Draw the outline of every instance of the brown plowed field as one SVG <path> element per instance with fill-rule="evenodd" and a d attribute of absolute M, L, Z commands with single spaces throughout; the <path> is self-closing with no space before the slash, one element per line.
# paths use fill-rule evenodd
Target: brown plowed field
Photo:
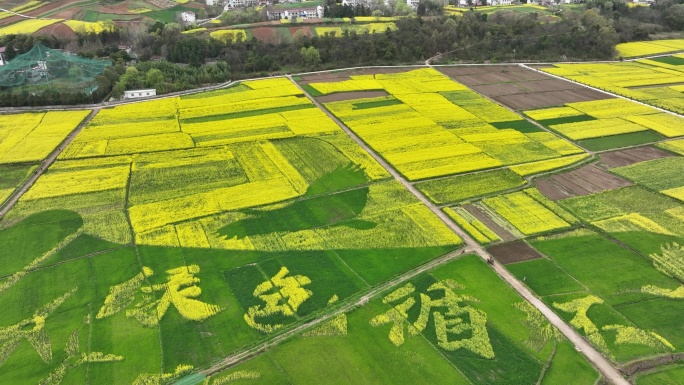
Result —
<path fill-rule="evenodd" d="M 528 81 L 550 79 L 542 74 L 528 70 L 516 65 L 505 66 L 469 66 L 447 67 L 434 67 L 445 74 L 468 86 L 475 85 L 521 82 Z"/>
<path fill-rule="evenodd" d="M 505 242 L 511 241 L 517 238 L 511 233 L 492 220 L 491 218 L 474 205 L 469 204 L 462 207 L 465 209 L 476 218 L 482 222 L 482 223 L 496 234 Z"/>
<path fill-rule="evenodd" d="M 307 27 L 300 26 L 296 27 L 291 27 L 288 29 L 290 33 L 293 37 L 294 38 L 297 32 L 300 31 L 304 34 L 304 36 L 312 37 L 313 35 L 312 30 L 311 32 L 311 27 Z"/>
<path fill-rule="evenodd" d="M 274 44 L 279 43 L 276 34 L 276 29 L 268 27 L 263 28 L 256 28 L 252 29 L 252 34 L 257 40 L 262 42 Z"/>
<path fill-rule="evenodd" d="M 358 99 L 369 98 L 381 97 L 390 95 L 384 91 L 354 91 L 352 92 L 345 92 L 337 93 L 316 97 L 317 101 L 324 103 L 342 101 Z"/>
<path fill-rule="evenodd" d="M 674 156 L 670 153 L 660 149 L 648 146 L 640 147 L 602 153 L 599 160 L 598 165 L 606 169 L 631 165 L 640 162 Z"/>
<path fill-rule="evenodd" d="M 447 67 L 439 67 L 438 69 L 453 79 L 502 104 L 514 110 L 522 110 L 542 108 L 562 105 L 566 103 L 610 98 L 610 96 L 563 80 L 558 79 L 518 66 L 513 66 Z"/>
<path fill-rule="evenodd" d="M 542 255 L 522 240 L 495 245 L 488 248 L 486 250 L 501 263 L 505 265 L 513 263 L 542 258 Z"/>
<path fill-rule="evenodd" d="M 63 7 L 67 5 L 72 2 L 76 2 L 78 0 L 72 0 L 74 1 L 48 3 L 44 5 L 39 8 L 29 11 L 25 12 L 21 12 L 22 15 L 32 16 L 37 17 L 43 14 L 58 8 Z M 11 16 L 4 19 L 0 20 L 0 26 L 8 25 L 21 20 L 27 20 L 20 16 Z"/>
<path fill-rule="evenodd" d="M 555 201 L 575 196 L 582 196 L 632 185 L 632 183 L 615 175 L 611 174 L 592 164 L 575 170 L 535 180 L 536 187 L 546 196 L 550 199 Z"/>
<path fill-rule="evenodd" d="M 556 91 L 533 93 L 525 93 L 496 97 L 492 97 L 498 102 L 505 105 L 514 110 L 524 110 L 544 108 L 556 106 L 560 106 L 567 103 L 597 100 L 610 98 L 610 96 L 588 89 L 584 88 L 580 89 Z"/>
<path fill-rule="evenodd" d="M 62 39 L 66 39 L 73 38 L 77 37 L 77 34 L 71 28 L 66 25 L 62 23 L 57 23 L 46 27 L 36 32 L 36 35 L 49 36 L 55 36 Z"/>

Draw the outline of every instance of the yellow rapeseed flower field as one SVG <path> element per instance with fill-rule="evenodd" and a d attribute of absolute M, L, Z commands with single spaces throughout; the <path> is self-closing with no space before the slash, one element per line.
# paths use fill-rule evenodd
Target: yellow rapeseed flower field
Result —
<path fill-rule="evenodd" d="M 571 227 L 568 223 L 528 195 L 523 192 L 517 192 L 509 194 L 483 199 L 483 202 L 525 235 L 530 235 L 543 233 L 548 231 Z"/>
<path fill-rule="evenodd" d="M 43 28 L 59 22 L 63 21 L 63 19 L 27 19 L 15 23 L 5 27 L 0 28 L 0 36 L 5 35 L 32 34 L 38 31 Z"/>
<path fill-rule="evenodd" d="M 37 161 L 47 157 L 89 113 L 89 111 L 61 111 L 55 112 L 51 111 L 46 113 L 33 113 L 6 115 L 0 116 L 0 163 L 7 163 Z"/>

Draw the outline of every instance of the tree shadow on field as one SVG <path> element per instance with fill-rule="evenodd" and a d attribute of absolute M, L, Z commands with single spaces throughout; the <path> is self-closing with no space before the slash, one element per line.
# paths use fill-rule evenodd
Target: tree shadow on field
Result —
<path fill-rule="evenodd" d="M 247 236 L 267 234 L 278 232 L 293 232 L 329 226 L 344 226 L 356 229 L 370 229 L 375 227 L 377 223 L 354 219 L 361 213 L 368 203 L 369 186 L 336 193 L 329 193 L 333 191 L 337 191 L 364 183 L 367 179 L 362 169 L 351 164 L 344 167 L 340 167 L 318 179 L 309 186 L 303 200 L 297 201 L 279 209 L 265 210 L 246 209 L 240 211 L 252 217 L 234 222 L 218 230 L 218 234 L 229 239 L 234 238 L 242 239 Z"/>

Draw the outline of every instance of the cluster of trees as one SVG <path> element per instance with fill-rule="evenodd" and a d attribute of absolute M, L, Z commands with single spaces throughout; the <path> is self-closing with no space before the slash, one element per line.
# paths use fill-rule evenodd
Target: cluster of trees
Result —
<path fill-rule="evenodd" d="M 231 67 L 233 79 L 253 76 L 279 70 L 283 68 L 329 68 L 364 65 L 404 64 L 421 62 L 440 53 L 453 52 L 451 59 L 465 61 L 553 60 L 570 59 L 582 60 L 591 59 L 608 59 L 612 57 L 614 48 L 619 39 L 612 22 L 593 9 L 580 14 L 572 12 L 561 15 L 560 20 L 554 23 L 540 22 L 535 14 L 495 14 L 487 18 L 478 13 L 469 12 L 458 18 L 443 17 L 432 19 L 410 18 L 396 21 L 397 30 L 373 35 L 347 32 L 342 36 L 311 37 L 299 36 L 293 43 L 269 44 L 254 40 L 224 43 L 195 36 L 183 36 L 168 46 L 168 60 L 197 65 L 209 58 L 225 61 Z M 319 59 L 312 59 L 311 46 L 317 51 Z"/>
<path fill-rule="evenodd" d="M 353 6 L 339 4 L 334 0 L 328 0 L 324 6 L 324 17 L 329 18 L 343 18 L 347 17 L 349 18 L 357 16 L 371 16 L 372 12 L 371 8 L 365 5 Z"/>
<path fill-rule="evenodd" d="M 126 68 L 124 72 L 114 86 L 112 92 L 112 97 L 120 98 L 126 89 L 156 88 L 158 94 L 170 93 L 217 83 L 223 83 L 230 79 L 230 69 L 225 62 L 202 66 L 194 66 L 182 65 L 164 61 L 158 62 L 142 62 Z"/>
<path fill-rule="evenodd" d="M 496 13 L 489 15 L 469 11 L 458 17 L 439 16 L 442 8 L 438 0 L 425 0 L 419 4 L 417 12 L 434 17 L 401 19 L 396 22 L 397 30 L 375 35 L 345 32 L 343 36 L 310 37 L 299 33 L 293 41 L 276 44 L 261 42 L 255 39 L 223 42 L 200 35 L 184 35 L 179 24 L 136 25 L 97 35 L 81 35 L 73 41 L 60 41 L 53 37 L 13 36 L 0 37 L 0 44 L 12 48 L 9 54 L 26 52 L 37 42 L 53 48 L 62 48 L 89 57 L 109 58 L 115 64 L 95 79 L 96 89 L 90 96 L 78 90 L 65 92 L 49 88 L 42 92 L 24 89 L 0 91 L 0 104 L 17 106 L 59 103 L 83 103 L 101 100 L 110 95 L 117 96 L 127 89 L 154 87 L 162 94 L 224 81 L 276 73 L 283 70 L 326 69 L 365 65 L 413 64 L 440 54 L 448 62 L 585 60 L 613 58 L 615 43 L 643 39 L 653 34 L 684 29 L 684 0 L 661 0 L 651 7 L 629 7 L 621 0 L 588 0 L 585 12 L 559 10 L 557 20 L 552 23 L 543 22 L 536 13 Z M 367 14 L 372 8 L 360 7 L 356 9 L 329 3 L 327 9 L 331 16 L 343 17 Z M 406 5 L 404 1 L 391 0 L 387 6 L 378 4 L 370 15 L 377 16 L 404 13 Z M 258 12 L 244 11 L 224 16 L 227 21 L 257 21 L 262 17 Z M 133 47 L 137 61 L 131 65 L 131 58 L 117 46 L 122 43 Z"/>
<path fill-rule="evenodd" d="M 684 31 L 684 0 L 659 0 L 649 6 L 629 7 L 625 1 L 617 0 L 588 0 L 585 4 L 587 9 L 593 9 L 614 22 L 614 27 L 619 36 L 621 42 L 646 39 L 651 35 L 673 31 Z"/>

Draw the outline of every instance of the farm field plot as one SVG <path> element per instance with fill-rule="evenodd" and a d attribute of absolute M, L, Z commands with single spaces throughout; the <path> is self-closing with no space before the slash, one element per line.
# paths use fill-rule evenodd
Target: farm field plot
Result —
<path fill-rule="evenodd" d="M 521 279 L 561 316 L 580 332 L 596 347 L 617 363 L 666 353 L 682 351 L 681 321 L 678 316 L 684 309 L 684 301 L 669 293 L 681 291 L 681 284 L 657 262 L 667 253 L 659 250 L 647 258 L 619 245 L 599 234 L 589 230 L 583 229 L 566 233 L 532 240 L 531 245 L 546 257 L 507 265 L 508 269 Z"/>
<path fill-rule="evenodd" d="M 488 197 L 476 202 L 444 209 L 447 214 L 479 243 L 485 245 L 500 241 L 507 242 L 534 235 L 559 231 L 570 228 L 578 224 L 578 220 L 567 211 L 549 199 L 535 188 L 527 188 L 521 191 Z M 509 257 L 516 259 L 515 255 Z"/>
<path fill-rule="evenodd" d="M 603 168 L 610 169 L 610 168 L 626 166 L 645 161 L 670 157 L 673 156 L 670 152 L 659 149 L 655 147 L 648 146 L 639 147 L 601 153 L 597 165 Z M 666 142 L 662 145 L 666 145 L 671 142 Z"/>
<path fill-rule="evenodd" d="M 322 37 L 326 36 L 335 37 L 342 37 L 346 33 L 351 33 L 352 31 L 358 34 L 364 34 L 385 33 L 388 29 L 393 31 L 397 29 L 395 23 L 389 22 L 380 23 L 376 22 L 376 23 L 345 25 L 338 27 L 319 26 L 310 28 L 316 36 Z"/>
<path fill-rule="evenodd" d="M 561 80 L 518 66 L 458 66 L 454 67 L 442 66 L 438 70 L 453 79 L 490 98 L 514 110 L 523 110 L 556 106 L 566 103 L 606 99 L 607 95 L 570 82 Z"/>
<path fill-rule="evenodd" d="M 63 21 L 62 19 L 22 19 L 22 20 L 10 25 L 0 28 L 0 36 L 4 35 L 21 34 L 31 34 L 38 31 L 43 28 L 50 25 Z"/>
<path fill-rule="evenodd" d="M 323 95 L 347 92 L 385 90 L 391 96 L 324 103 L 326 107 L 408 179 L 417 180 L 481 170 L 554 158 L 581 153 L 581 149 L 547 132 L 541 130 L 518 115 L 488 100 L 432 69 L 421 69 L 396 74 L 352 75 L 350 80 L 327 82 L 310 82 L 306 86 Z"/>
<path fill-rule="evenodd" d="M 36 162 L 45 158 L 77 127 L 90 111 L 79 111 L 57 112 L 52 111 L 41 113 L 9 114 L 0 116 L 0 164 L 30 162 Z"/>
<path fill-rule="evenodd" d="M 631 57 L 636 57 L 660 54 L 684 50 L 684 39 L 672 39 L 670 40 L 660 40 L 636 42 L 622 43 L 617 45 L 616 48 L 622 57 L 628 58 Z"/>
<path fill-rule="evenodd" d="M 684 135 L 684 118 L 668 113 L 660 112 L 654 108 L 623 99 L 608 99 L 598 101 L 569 103 L 562 107 L 525 111 L 526 115 L 548 128 L 563 135 L 590 150 L 602 150 L 659 141 L 666 137 L 670 138 Z"/>
<path fill-rule="evenodd" d="M 572 379 L 565 378 L 562 382 L 572 384 L 590 384 L 598 378 L 596 371 L 581 358 L 578 353 L 536 310 L 526 303 L 476 256 L 468 255 L 392 289 L 379 298 L 347 314 L 341 314 L 328 323 L 318 326 L 279 346 L 270 349 L 262 355 L 215 376 L 215 380 L 250 375 L 264 383 L 274 384 L 283 383 L 304 384 L 397 383 L 505 384 L 557 383 L 568 370 L 573 370 Z M 550 370 L 542 370 L 549 363 Z M 374 362 L 371 371 L 368 362 Z"/>
<path fill-rule="evenodd" d="M 12 195 L 16 188 L 17 188 L 37 169 L 38 165 L 0 165 L 0 206 L 8 198 Z"/>
<path fill-rule="evenodd" d="M 580 162 L 589 158 L 590 154 L 581 154 L 559 158 L 527 163 L 491 171 L 475 172 L 457 176 L 434 179 L 418 183 L 414 185 L 427 196 L 430 200 L 439 205 L 450 204 L 471 200 L 483 196 L 493 195 L 510 190 L 518 189 L 530 183 L 524 178 L 537 174 L 551 172 L 557 169 L 575 166 Z"/>
<path fill-rule="evenodd" d="M 507 169 L 489 171 L 433 180 L 419 183 L 415 185 L 430 199 L 437 204 L 443 204 L 454 203 L 483 195 L 488 195 L 519 187 L 525 184 L 525 180 L 515 173 Z"/>
<path fill-rule="evenodd" d="M 584 222 L 592 225 L 610 234 L 625 243 L 644 253 L 652 253 L 662 244 L 676 240 L 684 234 L 684 226 L 682 226 L 682 210 L 680 202 L 675 199 L 647 189 L 641 186 L 631 186 L 601 193 L 565 199 L 557 202 L 575 215 Z"/>
<path fill-rule="evenodd" d="M 286 78 L 242 82 L 233 88 L 199 94 L 138 103 L 101 110 L 0 222 L 0 257 L 5 262 L 0 270 L 0 305 L 8 309 L 0 315 L 1 383 L 70 383 L 159 384 L 172 382 L 300 322 L 316 317 L 334 305 L 408 270 L 460 247 L 462 241 L 355 143 Z"/>
<path fill-rule="evenodd" d="M 539 68 L 543 71 L 569 79 L 661 108 L 681 114 L 684 110 L 684 66 L 670 63 L 677 63 L 674 56 L 669 58 L 658 58 L 650 60 L 640 60 L 633 62 L 611 63 L 563 64 L 556 64 L 552 67 Z"/>
<path fill-rule="evenodd" d="M 575 170 L 537 179 L 535 181 L 536 187 L 545 195 L 550 199 L 554 201 L 574 196 L 581 196 L 631 185 L 632 183 L 628 181 L 601 169 L 593 164 L 591 164 Z"/>
<path fill-rule="evenodd" d="M 673 365 L 667 368 L 650 373 L 642 375 L 638 377 L 636 383 L 639 385 L 647 385 L 670 384 L 675 384 L 684 381 L 684 366 L 680 365 Z"/>

